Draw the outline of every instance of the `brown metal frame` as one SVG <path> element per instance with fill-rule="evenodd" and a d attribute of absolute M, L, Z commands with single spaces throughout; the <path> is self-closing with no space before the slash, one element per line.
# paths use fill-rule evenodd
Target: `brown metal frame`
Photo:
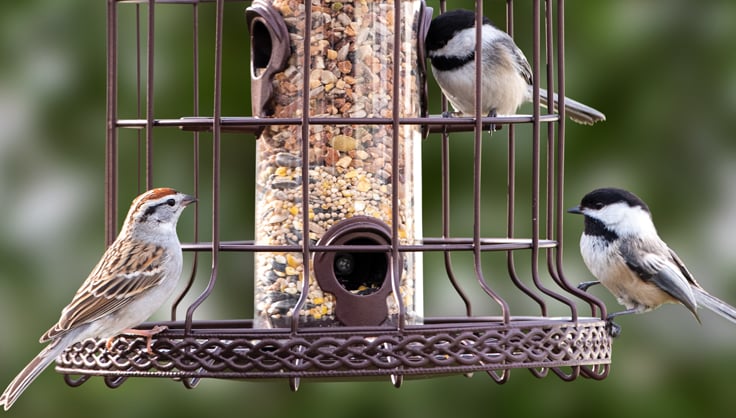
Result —
<path fill-rule="evenodd" d="M 485 371 L 498 382 L 505 382 L 512 368 L 528 368 L 539 378 L 551 371 L 566 381 L 581 376 L 602 379 L 608 375 L 612 341 L 606 330 L 604 304 L 570 284 L 563 273 L 562 248 L 565 130 L 564 102 L 558 105 L 559 113 L 541 111 L 538 83 L 533 93 L 533 114 L 489 118 L 480 113 L 480 88 L 476 89 L 476 117 L 446 119 L 437 115 L 417 118 L 323 118 L 309 117 L 308 100 L 304 100 L 303 117 L 287 119 L 268 119 L 222 115 L 222 49 L 225 0 L 108 0 L 107 117 L 105 184 L 106 243 L 112 243 L 118 231 L 118 130 L 138 129 L 143 190 L 153 186 L 154 133 L 165 126 L 191 131 L 194 144 L 193 174 L 194 194 L 201 195 L 200 132 L 212 133 L 212 213 L 196 210 L 193 241 L 183 244 L 184 251 L 194 253 L 194 264 L 185 294 L 193 287 L 200 253 L 211 252 L 210 277 L 204 290 L 187 308 L 184 320 L 176 320 L 176 311 L 184 295 L 173 304 L 169 330 L 154 338 L 154 356 L 146 355 L 142 339 L 120 336 L 109 353 L 101 341 L 91 340 L 67 350 L 57 363 L 57 370 L 65 374 L 68 384 L 79 385 L 94 375 L 102 375 L 109 386 L 116 387 L 131 375 L 181 378 L 190 387 L 201 377 L 238 378 L 288 378 L 292 388 L 297 389 L 300 378 L 330 378 L 388 376 L 397 387 L 403 377 Z M 399 271 L 399 254 L 413 251 L 442 252 L 448 279 L 464 305 L 465 317 L 426 318 L 424 325 L 405 325 L 401 310 L 397 327 L 367 327 L 307 328 L 294 321 L 289 329 L 253 329 L 251 320 L 196 321 L 193 314 L 217 286 L 219 252 L 289 251 L 303 253 L 305 273 L 310 271 L 312 253 L 355 250 L 355 246 L 318 246 L 304 240 L 301 246 L 258 246 L 253 240 L 223 241 L 220 236 L 221 135 L 225 133 L 253 133 L 266 124 L 300 125 L 305 139 L 312 124 L 391 124 L 396 145 L 400 124 L 423 125 L 431 135 L 426 141 L 441 140 L 442 200 L 442 237 L 425 237 L 420 245 L 377 245 L 376 250 L 390 252 L 394 271 Z M 153 105 L 155 6 L 166 3 L 191 7 L 193 31 L 194 99 L 192 114 L 173 119 L 157 118 Z M 531 60 L 534 80 L 544 80 L 549 91 L 555 88 L 564 101 L 564 0 L 531 0 L 533 41 Z M 483 141 L 490 123 L 506 127 L 492 138 L 508 135 L 507 210 L 506 238 L 482 237 L 481 174 Z M 473 237 L 454 237 L 450 230 L 450 133 L 463 131 L 474 132 L 473 171 Z M 120 119 L 118 108 L 119 63 L 118 59 L 119 7 L 136 8 L 138 118 Z M 529 215 L 531 238 L 516 238 L 516 124 L 532 124 L 532 185 Z M 483 273 L 482 253 L 505 251 L 509 278 L 516 287 L 538 304 L 542 316 L 512 317 L 509 303 L 495 291 Z M 200 8 L 207 3 L 214 3 L 216 23 L 212 117 L 204 117 L 199 107 L 199 64 Z M 458 252 L 472 252 L 477 285 L 501 308 L 499 317 L 473 317 L 473 307 L 452 265 L 452 255 Z M 530 250 L 532 287 L 523 283 L 516 271 L 516 250 Z M 545 296 L 569 307 L 570 317 L 549 317 Z M 211 241 L 200 241 L 199 222 L 203 218 L 213 223 Z M 513 0 L 506 0 L 506 29 L 513 35 Z M 546 259 L 546 269 L 557 290 L 543 284 L 539 257 Z M 479 37 L 483 1 L 476 1 L 478 23 L 476 32 Z M 309 91 L 309 63 L 304 63 L 304 91 Z M 398 243 L 398 222 L 392 222 L 391 243 Z M 308 181 L 308 158 L 302 158 L 302 180 Z M 398 219 L 398 194 L 393 195 L 393 218 Z M 579 303 L 590 308 L 591 316 L 581 316 Z M 397 0 L 394 12 L 397 26 L 402 12 Z M 394 100 L 398 100 L 400 83 L 394 83 Z M 302 202 L 308 202 L 308 187 L 303 187 Z M 302 210 L 304 225 L 309 224 L 308 210 Z M 393 292 L 398 294 L 398 277 L 393 277 Z M 142 14 L 149 18 L 145 29 L 140 23 Z M 141 73 L 146 70 L 146 86 L 141 86 Z M 398 190 L 398 176 L 394 176 L 393 190 Z M 307 141 L 303 141 L 304 156 L 309 152 Z M 309 24 L 304 45 L 309 48 Z M 399 61 L 395 60 L 395 74 L 399 74 Z M 143 47 L 140 33 L 147 33 Z M 401 42 L 394 42 L 396 56 Z M 540 66 L 548 69 L 542 78 Z M 546 161 L 540 161 L 545 146 Z M 442 110 L 448 110 L 443 96 Z M 447 4 L 441 0 L 441 12 Z"/>

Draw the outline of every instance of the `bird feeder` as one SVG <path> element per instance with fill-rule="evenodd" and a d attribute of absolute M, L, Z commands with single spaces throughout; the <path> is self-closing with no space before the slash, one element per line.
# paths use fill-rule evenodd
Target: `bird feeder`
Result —
<path fill-rule="evenodd" d="M 150 354 L 143 338 L 122 335 L 112 342 L 89 340 L 68 348 L 56 363 L 70 385 L 79 385 L 92 376 L 101 376 L 114 388 L 130 377 L 173 378 L 192 388 L 201 378 L 242 379 L 286 379 L 295 390 L 302 379 L 362 379 L 384 377 L 398 387 L 405 377 L 425 377 L 486 371 L 496 382 L 506 382 L 512 369 L 527 369 L 540 378 L 552 373 L 566 380 L 607 377 L 611 358 L 611 338 L 606 329 L 605 307 L 599 300 L 570 284 L 562 266 L 562 232 L 565 137 L 564 106 L 543 113 L 536 99 L 529 115 L 451 119 L 428 113 L 423 37 L 433 13 L 421 0 L 323 1 L 280 0 L 244 2 L 173 0 L 144 2 L 108 1 L 108 38 L 106 169 L 106 238 L 109 245 L 117 234 L 118 197 L 127 179 L 139 176 L 148 188 L 166 167 L 153 158 L 156 147 L 170 146 L 178 152 L 194 145 L 190 166 L 179 161 L 167 178 L 193 177 L 193 185 L 174 185 L 199 196 L 191 238 L 180 235 L 192 271 L 183 294 L 171 306 L 171 320 L 142 324 L 142 328 L 165 324 L 169 329 L 154 336 Z M 154 98 L 165 97 L 174 78 L 156 84 L 157 64 L 155 15 L 175 7 L 190 10 L 192 30 L 193 97 L 191 110 L 170 119 L 171 110 L 154 107 Z M 531 33 L 531 65 L 534 78 L 564 97 L 564 2 L 534 0 L 524 31 Z M 247 101 L 238 90 L 227 87 L 236 73 L 239 81 L 247 71 L 233 72 L 232 43 L 224 48 L 225 26 L 249 30 L 251 75 L 251 116 L 223 111 L 223 102 L 235 95 L 241 104 Z M 253 283 L 253 294 L 241 295 L 253 317 L 212 318 L 200 307 L 210 299 L 223 294 L 235 283 Z M 239 190 L 254 189 L 253 217 L 237 219 L 254 227 L 227 230 L 228 239 L 223 239 L 224 207 L 234 204 L 232 184 Z M 492 133 L 492 143 L 504 146 L 503 175 L 492 178 L 481 176 L 488 124 L 506 128 Z M 472 195 L 451 194 L 449 177 L 455 160 L 468 169 Z M 481 194 L 481 180 L 501 183 L 493 200 L 506 208 L 506 216 L 490 216 Z M 444 288 L 443 299 L 452 315 L 432 316 L 438 308 L 424 301 L 423 283 Z M 254 138 L 254 163 L 223 153 L 223 145 Z M 214 31 L 214 65 L 206 64 L 199 47 L 206 27 Z M 464 131 L 472 134 L 472 156 L 456 156 L 453 139 Z M 473 231 L 458 233 L 451 229 L 454 213 L 465 213 Z M 135 59 L 118 60 L 124 40 L 135 39 Z M 422 190 L 440 195 L 436 212 L 423 207 Z M 236 272 L 225 272 L 225 256 L 247 265 Z M 424 148 L 439 145 L 432 166 L 423 161 Z M 508 0 L 506 29 L 513 34 L 514 1 Z M 200 109 L 202 91 L 213 94 L 212 109 Z M 134 158 L 126 150 L 131 137 L 138 141 Z M 211 238 L 200 238 L 200 227 L 212 225 Z M 124 77 L 134 61 L 141 77 Z M 489 265 L 501 258 L 501 267 L 489 278 Z M 200 75 L 213 74 L 211 92 Z M 138 97 L 133 106 L 120 95 Z M 440 232 L 427 236 L 423 224 Z M 422 269 L 430 261 L 442 268 Z M 214 16 L 214 22 L 203 22 L 201 16 Z M 483 11 L 483 1 L 476 1 L 477 12 Z M 203 144 L 211 145 L 211 152 L 201 152 Z M 134 93 L 125 90 L 134 78 Z M 530 166 L 516 166 L 520 157 Z M 187 217 L 178 224 L 186 230 Z"/>

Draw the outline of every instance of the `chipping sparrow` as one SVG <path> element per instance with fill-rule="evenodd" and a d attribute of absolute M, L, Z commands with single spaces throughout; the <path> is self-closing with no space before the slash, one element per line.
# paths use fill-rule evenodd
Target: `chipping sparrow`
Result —
<path fill-rule="evenodd" d="M 0 396 L 0 403 L 6 411 L 42 371 L 69 346 L 89 338 L 112 338 L 123 332 L 147 337 L 147 347 L 150 352 L 151 337 L 166 328 L 157 327 L 149 331 L 131 329 L 144 321 L 158 309 L 171 295 L 175 289 L 182 270 L 182 253 L 176 230 L 177 221 L 184 208 L 197 199 L 168 188 L 158 188 L 147 191 L 133 201 L 120 233 L 76 293 L 71 303 L 62 310 L 60 320 L 39 339 L 41 343 L 50 342 L 15 378 Z"/>

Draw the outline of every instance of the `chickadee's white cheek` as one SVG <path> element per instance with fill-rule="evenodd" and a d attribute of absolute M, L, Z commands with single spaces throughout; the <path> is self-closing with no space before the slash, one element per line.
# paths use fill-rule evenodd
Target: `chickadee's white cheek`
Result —
<path fill-rule="evenodd" d="M 475 47 L 475 28 L 469 28 L 455 34 L 444 47 L 437 50 L 437 55 L 452 57 L 453 56 L 460 56 L 467 53 L 468 51 L 472 51 Z"/>

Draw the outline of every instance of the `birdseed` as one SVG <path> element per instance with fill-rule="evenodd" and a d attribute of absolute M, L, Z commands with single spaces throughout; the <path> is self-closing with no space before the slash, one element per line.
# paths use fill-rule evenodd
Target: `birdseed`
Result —
<path fill-rule="evenodd" d="M 309 125 L 308 179 L 302 179 L 301 125 L 265 126 L 257 142 L 256 241 L 259 245 L 301 245 L 304 233 L 302 187 L 308 187 L 308 238 L 313 245 L 337 222 L 358 215 L 370 216 L 392 225 L 393 140 L 391 125 Z M 311 117 L 391 118 L 394 80 L 400 82 L 399 114 L 407 117 L 419 115 L 419 88 L 417 72 L 417 27 L 420 1 L 402 1 L 401 47 L 401 75 L 393 75 L 394 1 L 312 1 L 309 86 L 308 97 Z M 302 254 L 295 252 L 258 252 L 255 256 L 255 326 L 260 328 L 287 327 L 303 288 L 304 266 Z M 286 68 L 272 77 L 273 92 L 270 105 L 276 118 L 302 117 L 305 13 L 303 1 L 275 0 L 271 3 L 282 15 L 290 35 L 291 54 Z M 401 126 L 398 134 L 399 158 L 395 165 L 399 172 L 399 236 L 401 244 L 414 244 L 421 238 L 421 193 L 420 150 L 421 134 L 419 126 Z M 421 253 L 404 252 L 402 256 L 400 289 L 408 323 L 421 322 Z M 336 297 L 321 290 L 310 268 L 307 299 L 300 313 L 300 323 L 310 326 L 341 326 L 335 316 Z M 363 283 L 348 291 L 368 296 L 377 290 L 376 283 Z M 396 301 L 391 294 L 387 299 L 389 316 L 385 323 L 392 323 L 398 312 Z"/>

